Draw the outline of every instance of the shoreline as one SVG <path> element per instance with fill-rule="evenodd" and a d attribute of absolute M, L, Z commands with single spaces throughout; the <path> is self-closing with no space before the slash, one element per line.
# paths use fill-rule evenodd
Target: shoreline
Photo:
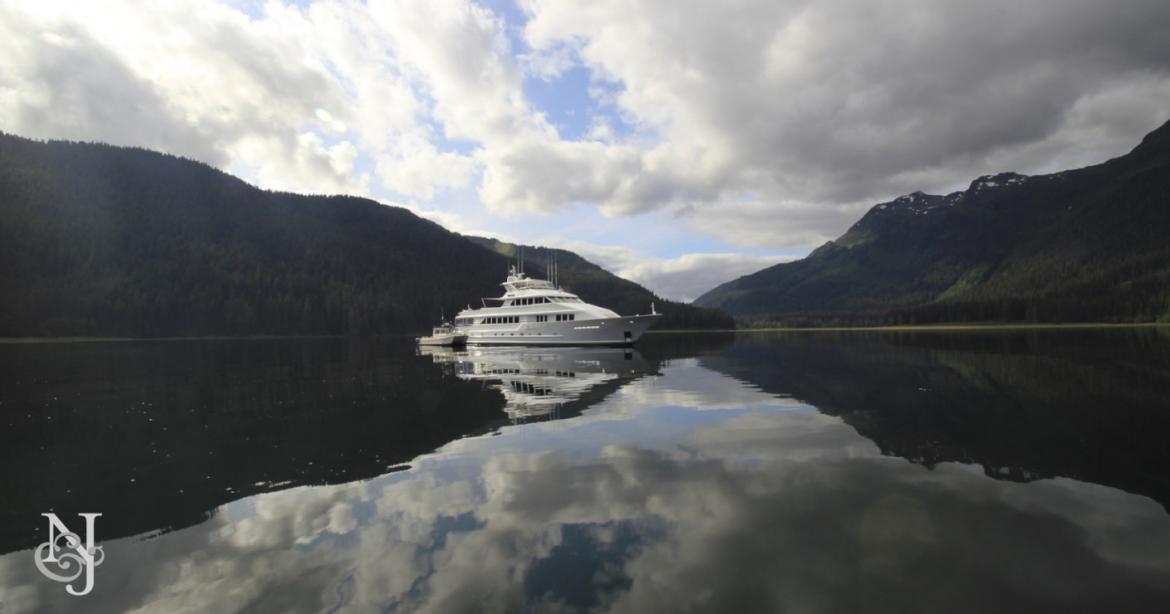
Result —
<path fill-rule="evenodd" d="M 973 323 L 867 326 L 785 327 L 773 327 L 730 329 L 679 329 L 649 330 L 644 334 L 683 334 L 807 332 L 937 332 L 989 331 L 1006 330 L 1060 330 L 1134 328 L 1170 328 L 1170 322 L 1146 322 L 1142 323 Z M 332 339 L 349 337 L 354 335 L 333 334 L 329 335 L 256 335 L 234 336 L 223 335 L 160 337 L 96 337 L 76 336 L 52 337 L 0 337 L 0 344 L 83 343 L 127 342 L 208 341 L 229 341 L 297 339 Z M 413 336 L 414 332 L 399 334 L 369 335 L 375 337 L 390 337 Z M 363 338 L 367 335 L 355 335 Z"/>
<path fill-rule="evenodd" d="M 349 335 L 252 335 L 244 336 L 210 335 L 208 336 L 150 337 L 95 337 L 75 336 L 53 337 L 0 337 L 0 345 L 5 344 L 77 343 L 128 342 L 151 342 L 190 341 L 226 341 L 300 339 L 320 339 L 343 338 Z"/>
<path fill-rule="evenodd" d="M 964 323 L 940 324 L 865 326 L 784 327 L 766 327 L 754 328 L 689 330 L 683 329 L 661 330 L 650 330 L 645 334 L 725 333 L 763 333 L 786 332 L 946 332 L 1012 330 L 1065 330 L 1088 329 L 1137 328 L 1170 328 L 1170 322 L 1144 322 L 1140 323 Z"/>

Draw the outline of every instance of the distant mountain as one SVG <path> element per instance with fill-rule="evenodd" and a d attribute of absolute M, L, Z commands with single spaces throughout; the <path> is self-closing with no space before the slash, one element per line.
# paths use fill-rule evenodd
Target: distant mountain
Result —
<path fill-rule="evenodd" d="M 440 316 L 481 297 L 497 295 L 509 258 L 404 210 L 355 197 L 301 195 L 264 191 L 206 165 L 181 158 L 138 149 L 67 142 L 38 142 L 0 133 L 0 336 L 55 336 L 66 335 L 145 336 L 382 333 L 424 330 Z M 595 287 L 601 293 L 614 284 L 613 294 L 630 292 L 626 281 L 614 278 Z"/>
<path fill-rule="evenodd" d="M 776 265 L 724 284 L 699 297 L 695 303 L 753 319 L 791 323 L 883 324 L 950 321 L 1016 320 L 1021 321 L 1129 321 L 1170 320 L 1170 122 L 1147 136 L 1131 153 L 1098 165 L 1039 177 L 1007 173 L 977 178 L 968 189 L 943 196 L 914 193 L 874 207 L 838 240 L 826 243 L 802 260 Z"/>
<path fill-rule="evenodd" d="M 605 306 L 623 314 L 649 313 L 651 302 L 664 317 L 654 326 L 659 329 L 687 329 L 691 328 L 724 329 L 734 328 L 734 320 L 724 312 L 663 299 L 641 285 L 617 276 L 570 251 L 514 244 L 488 238 L 467 237 L 473 241 L 515 262 L 519 249 L 523 248 L 524 268 L 531 276 L 545 278 L 550 258 L 555 260 L 560 285 L 592 302 Z"/>

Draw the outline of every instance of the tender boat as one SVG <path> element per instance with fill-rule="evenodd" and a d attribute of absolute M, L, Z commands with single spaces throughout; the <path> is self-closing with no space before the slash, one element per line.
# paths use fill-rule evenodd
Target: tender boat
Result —
<path fill-rule="evenodd" d="M 650 314 L 624 316 L 606 308 L 584 302 L 576 295 L 545 280 L 531 278 L 512 267 L 503 285 L 505 292 L 502 297 L 482 299 L 483 308 L 468 308 L 459 312 L 454 322 L 457 331 L 465 335 L 467 344 L 486 345 L 630 345 L 637 341 L 647 329 L 661 317 L 650 304 Z"/>
<path fill-rule="evenodd" d="M 460 346 L 465 344 L 468 336 L 464 334 L 454 325 L 446 322 L 434 327 L 431 336 L 418 337 L 417 343 L 422 346 Z"/>

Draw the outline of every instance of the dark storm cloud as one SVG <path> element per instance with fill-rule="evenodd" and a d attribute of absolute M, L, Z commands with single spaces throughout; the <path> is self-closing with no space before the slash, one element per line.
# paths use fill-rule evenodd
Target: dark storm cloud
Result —
<path fill-rule="evenodd" d="M 665 150 L 695 149 L 700 154 L 676 156 L 674 201 L 689 201 L 696 227 L 747 245 L 802 243 L 839 234 L 865 204 L 912 190 L 943 190 L 995 170 L 1045 171 L 1094 162 L 1124 152 L 1170 115 L 1170 5 L 1155 0 L 988 2 L 945 1 L 733 2 L 716 5 L 666 2 L 594 3 L 573 9 L 555 2 L 531 1 L 528 38 L 536 47 L 576 46 L 585 63 L 623 85 L 618 101 L 631 118 L 662 129 Z M 660 190 L 646 201 L 626 204 L 628 210 L 662 206 Z M 770 238 L 758 236 L 761 217 L 772 222 Z M 756 198 L 736 198 L 745 191 Z"/>

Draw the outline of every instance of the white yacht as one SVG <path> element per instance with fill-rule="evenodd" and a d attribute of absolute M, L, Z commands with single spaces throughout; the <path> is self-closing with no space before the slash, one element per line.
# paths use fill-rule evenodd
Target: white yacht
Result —
<path fill-rule="evenodd" d="M 502 297 L 482 299 L 483 308 L 469 308 L 459 312 L 454 322 L 459 334 L 466 335 L 466 343 L 485 345 L 628 345 L 634 343 L 660 316 L 650 304 L 650 314 L 623 316 L 611 310 L 584 302 L 576 295 L 557 287 L 547 280 L 533 279 L 512 267 L 503 285 L 506 291 Z"/>

